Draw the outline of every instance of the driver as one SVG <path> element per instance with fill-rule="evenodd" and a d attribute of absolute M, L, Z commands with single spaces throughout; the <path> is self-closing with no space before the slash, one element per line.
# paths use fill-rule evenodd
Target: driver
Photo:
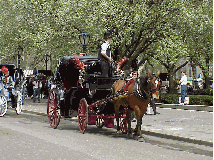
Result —
<path fill-rule="evenodd" d="M 98 54 L 98 58 L 100 61 L 101 68 L 102 72 L 102 76 L 105 77 L 110 77 L 112 76 L 111 69 L 111 64 L 113 61 L 110 49 L 110 42 L 112 37 L 110 33 L 109 32 L 105 32 L 107 33 L 104 33 L 104 39 L 103 43 L 100 48 Z"/>

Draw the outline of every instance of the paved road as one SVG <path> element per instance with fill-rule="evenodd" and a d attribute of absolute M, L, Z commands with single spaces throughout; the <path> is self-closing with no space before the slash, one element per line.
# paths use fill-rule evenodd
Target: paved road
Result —
<path fill-rule="evenodd" d="M 47 117 L 44 113 L 38 113 L 30 111 L 24 111 L 21 115 L 16 115 L 14 109 L 9 109 L 6 115 L 0 118 L 0 135 L 1 139 L 0 143 L 1 159 L 10 160 L 30 159 L 33 160 L 42 159 L 40 160 L 59 159 L 78 160 L 87 159 L 96 160 L 94 159 L 118 160 L 122 159 L 139 160 L 145 159 L 146 160 L 181 160 L 185 159 L 192 160 L 212 160 L 212 147 L 208 147 L 203 145 L 190 144 L 190 143 L 145 135 L 145 142 L 139 142 L 135 140 L 128 139 L 123 135 L 118 135 L 114 132 L 117 130 L 103 127 L 102 129 L 98 128 L 95 126 L 88 126 L 87 130 L 84 135 L 80 133 L 76 120 L 62 119 L 57 129 L 50 128 Z M 34 109 L 38 109 L 40 105 L 34 107 Z"/>
<path fill-rule="evenodd" d="M 144 134 L 151 135 L 162 136 L 179 140 L 212 146 L 213 146 L 213 112 L 199 111 L 192 110 L 188 110 L 164 108 L 157 108 L 157 111 L 161 113 L 160 114 L 154 115 L 153 114 L 149 115 L 145 115 L 143 118 L 142 130 L 144 131 Z M 31 111 L 46 114 L 46 100 L 44 99 L 43 98 L 42 103 L 32 103 L 32 100 L 26 100 L 24 105 L 23 106 L 23 110 Z M 133 128 L 134 128 L 136 124 L 132 123 Z"/>

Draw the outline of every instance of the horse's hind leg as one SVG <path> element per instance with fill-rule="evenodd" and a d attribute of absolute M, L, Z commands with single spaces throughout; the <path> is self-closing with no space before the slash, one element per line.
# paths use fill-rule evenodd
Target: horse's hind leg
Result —
<path fill-rule="evenodd" d="M 131 115 L 132 111 L 129 109 L 128 108 L 126 115 L 126 119 L 128 122 L 128 133 L 127 131 L 128 137 L 132 137 L 132 133 L 131 124 Z"/>

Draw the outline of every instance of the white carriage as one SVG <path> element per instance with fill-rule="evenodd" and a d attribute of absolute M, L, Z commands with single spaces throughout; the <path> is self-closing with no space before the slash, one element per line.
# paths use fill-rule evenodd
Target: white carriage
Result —
<path fill-rule="evenodd" d="M 0 83 L 0 117 L 2 117 L 6 114 L 8 107 L 11 103 L 11 107 L 12 107 L 12 103 L 11 96 L 9 95 L 13 94 L 15 100 L 14 104 L 15 102 L 15 110 L 17 114 L 20 114 L 22 110 L 22 95 L 20 90 L 19 87 L 15 87 L 15 88 L 12 86 L 5 85 L 3 80 L 1 78 Z"/>

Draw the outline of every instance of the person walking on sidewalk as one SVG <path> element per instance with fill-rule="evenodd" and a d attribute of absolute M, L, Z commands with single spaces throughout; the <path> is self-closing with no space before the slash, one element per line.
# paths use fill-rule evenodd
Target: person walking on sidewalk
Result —
<path fill-rule="evenodd" d="M 179 104 L 184 105 L 185 97 L 187 97 L 187 76 L 186 76 L 184 71 L 182 71 L 181 74 L 182 76 L 180 81 L 181 89 L 181 103 Z"/>
<path fill-rule="evenodd" d="M 37 96 L 38 98 L 38 103 L 40 103 L 40 98 L 42 83 L 38 80 L 37 76 L 35 80 L 33 83 L 34 92 L 33 97 L 33 101 L 35 104 L 36 98 Z"/>

